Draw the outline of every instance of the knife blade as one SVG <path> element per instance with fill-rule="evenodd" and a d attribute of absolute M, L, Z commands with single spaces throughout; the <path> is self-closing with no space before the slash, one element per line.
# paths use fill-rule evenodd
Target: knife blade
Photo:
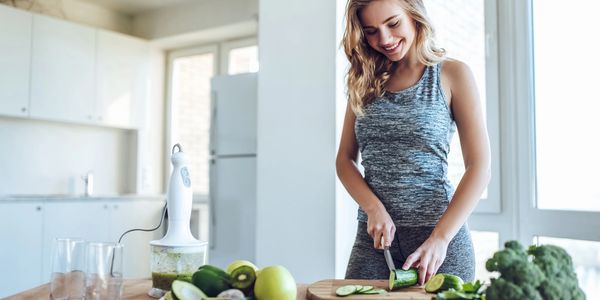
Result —
<path fill-rule="evenodd" d="M 390 251 L 388 246 L 387 245 L 384 249 L 384 256 L 388 267 L 391 272 L 394 272 L 396 268 L 395 267 Z"/>

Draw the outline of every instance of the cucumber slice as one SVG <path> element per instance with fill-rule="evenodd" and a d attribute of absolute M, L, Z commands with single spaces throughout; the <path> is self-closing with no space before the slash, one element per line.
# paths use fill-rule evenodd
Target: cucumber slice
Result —
<path fill-rule="evenodd" d="M 441 290 L 442 286 L 444 282 L 444 275 L 442 274 L 435 274 L 425 285 L 425 291 L 429 293 L 435 293 Z"/>
<path fill-rule="evenodd" d="M 363 294 L 368 295 L 379 294 L 385 294 L 388 292 L 383 289 L 377 288 L 373 288 L 373 289 L 363 292 L 360 293 Z"/>
<path fill-rule="evenodd" d="M 357 292 L 360 293 L 364 293 L 368 291 L 372 290 L 375 288 L 372 286 L 362 286 L 362 288 Z"/>
<path fill-rule="evenodd" d="M 343 297 L 348 296 L 355 293 L 357 290 L 356 285 L 344 285 L 346 286 L 342 286 L 336 289 L 336 295 L 339 296 Z"/>
<path fill-rule="evenodd" d="M 173 295 L 177 297 L 177 299 L 184 300 L 201 300 L 207 297 L 200 289 L 191 283 L 179 280 L 175 280 L 172 284 L 172 291 Z"/>

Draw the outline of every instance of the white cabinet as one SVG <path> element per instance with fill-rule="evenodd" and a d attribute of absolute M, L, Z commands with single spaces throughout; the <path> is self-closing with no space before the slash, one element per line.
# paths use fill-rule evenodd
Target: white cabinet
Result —
<path fill-rule="evenodd" d="M 8 296 L 36 286 L 42 284 L 41 272 L 42 258 L 42 225 L 43 205 L 43 201 L 29 201 L 22 203 L 8 201 L 4 202 L 0 202 L 0 236 L 3 242 L 0 251 L 0 266 L 2 270 L 0 274 L 0 299 Z"/>
<path fill-rule="evenodd" d="M 137 128 L 143 115 L 147 77 L 148 43 L 140 39 L 102 30 L 97 30 L 97 39 L 96 102 L 96 114 L 98 121 L 106 125 L 131 128 Z"/>
<path fill-rule="evenodd" d="M 95 29 L 56 19 L 40 15 L 33 15 L 32 62 L 30 116 L 46 119 L 77 122 L 91 122 L 93 117 L 95 90 Z"/>
<path fill-rule="evenodd" d="M 41 15 L 37 15 L 0 5 L 0 53 L 0 115 L 21 116 L 40 119 L 102 125 L 121 128 L 136 129 L 143 123 L 148 79 L 149 43 L 141 39 L 100 29 L 88 27 L 63 20 Z"/>
<path fill-rule="evenodd" d="M 154 228 L 160 221 L 162 211 L 165 203 L 162 201 L 150 201 L 115 201 L 109 204 L 110 210 L 109 236 L 111 241 L 117 241 L 120 236 L 126 231 L 135 228 L 147 229 Z M 121 242 L 124 246 L 123 251 L 123 274 L 125 278 L 147 278 L 151 276 L 150 265 L 150 249 L 149 242 L 153 240 L 162 238 L 163 234 L 162 227 L 157 230 L 152 232 L 135 231 L 131 232 L 124 236 Z"/>
<path fill-rule="evenodd" d="M 30 67 L 32 14 L 3 5 L 0 5 L 0 104 L 0 114 L 12 116 L 27 116 L 28 114 Z"/>

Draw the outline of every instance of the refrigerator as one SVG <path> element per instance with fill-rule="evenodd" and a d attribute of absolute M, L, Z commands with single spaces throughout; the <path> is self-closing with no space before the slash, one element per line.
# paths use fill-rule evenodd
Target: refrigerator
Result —
<path fill-rule="evenodd" d="M 221 76 L 214 77 L 211 82 L 211 113 L 209 184 L 209 244 L 208 263 L 217 267 L 226 268 L 228 264 L 235 260 L 241 259 L 255 261 L 256 219 L 256 190 L 257 108 L 257 73 Z"/>

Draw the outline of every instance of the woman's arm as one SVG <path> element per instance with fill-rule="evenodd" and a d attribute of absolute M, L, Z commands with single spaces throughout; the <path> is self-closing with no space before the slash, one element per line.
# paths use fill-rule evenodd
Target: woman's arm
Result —
<path fill-rule="evenodd" d="M 359 171 L 356 164 L 358 157 L 358 146 L 356 141 L 354 128 L 355 120 L 355 115 L 348 104 L 345 116 L 340 144 L 336 160 L 336 169 L 338 177 L 346 189 L 368 216 L 368 220 L 367 229 L 369 234 L 373 239 L 375 248 L 382 248 L 382 238 L 384 246 L 389 246 L 394 237 L 396 228 L 388 213 L 381 202 L 368 186 Z"/>
<path fill-rule="evenodd" d="M 403 268 L 419 265 L 419 277 L 422 284 L 435 274 L 445 258 L 448 244 L 467 220 L 480 199 L 482 193 L 490 180 L 491 158 L 489 141 L 480 101 L 474 78 L 468 66 L 458 61 L 446 61 L 444 71 L 448 75 L 451 94 L 451 106 L 458 129 L 465 168 L 465 172 L 446 211 L 442 216 L 429 238 L 412 254 L 407 259 Z"/>

